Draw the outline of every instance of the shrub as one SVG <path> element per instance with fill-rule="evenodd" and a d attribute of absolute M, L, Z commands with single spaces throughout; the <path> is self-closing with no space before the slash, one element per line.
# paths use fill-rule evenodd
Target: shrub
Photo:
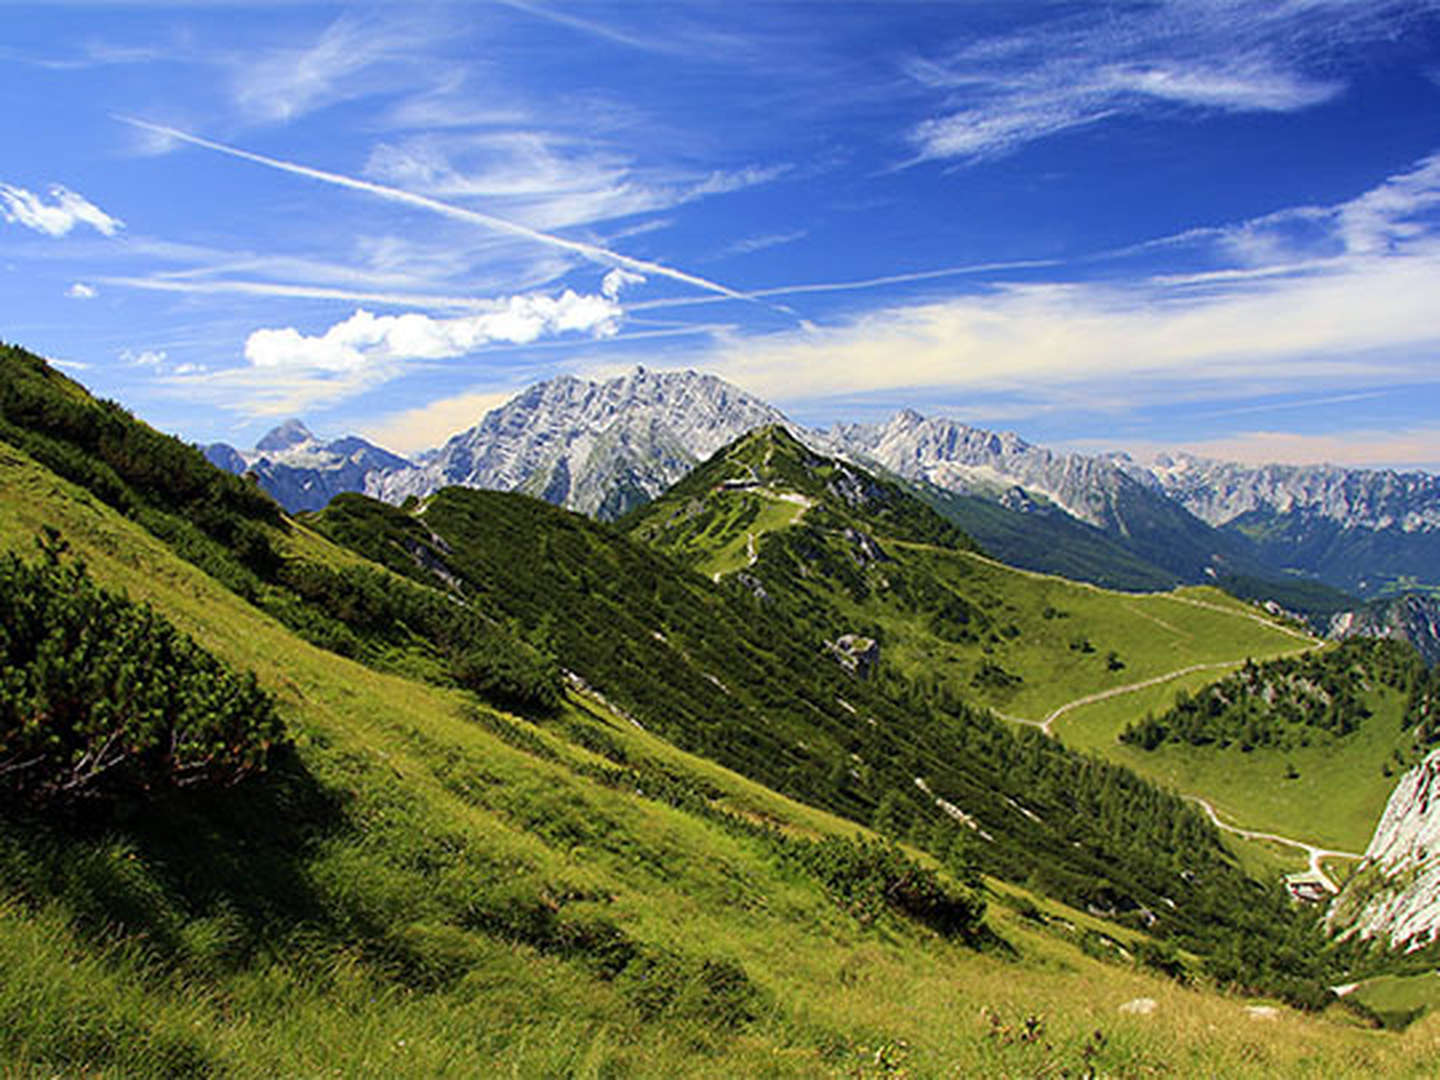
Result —
<path fill-rule="evenodd" d="M 265 766 L 268 752 L 284 735 L 273 698 L 259 687 L 254 676 L 234 673 L 155 612 L 95 586 L 82 564 L 61 564 L 62 544 L 52 530 L 42 544 L 45 559 L 30 565 L 12 554 L 0 559 L 0 798 L 38 805 L 140 795 L 197 784 L 229 784 Z"/>

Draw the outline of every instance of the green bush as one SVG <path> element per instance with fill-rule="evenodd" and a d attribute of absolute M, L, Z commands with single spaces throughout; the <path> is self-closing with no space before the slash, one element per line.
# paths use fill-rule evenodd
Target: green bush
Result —
<path fill-rule="evenodd" d="M 258 686 L 253 674 L 237 675 L 150 609 L 98 588 L 80 564 L 62 564 L 59 538 L 52 532 L 43 544 L 44 560 L 29 565 L 13 554 L 0 559 L 0 798 L 38 805 L 140 795 L 197 784 L 229 784 L 264 767 L 269 751 L 284 735 L 273 698 Z"/>

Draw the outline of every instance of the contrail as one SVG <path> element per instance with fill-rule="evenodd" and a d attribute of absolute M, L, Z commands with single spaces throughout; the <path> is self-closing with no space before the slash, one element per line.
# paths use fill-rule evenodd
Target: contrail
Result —
<path fill-rule="evenodd" d="M 752 296 L 707 279 L 654 262 L 634 258 L 595 245 L 558 236 L 492 215 L 454 205 L 403 190 L 270 157 L 210 140 L 169 127 L 117 114 L 115 119 L 132 126 L 217 152 L 286 172 L 435 212 L 448 217 L 572 252 L 594 261 L 615 264 L 647 274 L 668 278 L 732 299 L 764 304 Z"/>
<path fill-rule="evenodd" d="M 1038 259 L 978 264 L 890 275 L 866 279 L 838 282 L 800 284 L 753 290 L 745 299 L 758 299 L 786 295 L 861 290 L 893 284 L 915 282 L 946 277 L 1007 270 L 1051 267 L 1061 264 L 1059 259 Z M 645 301 L 627 305 L 628 310 L 640 310 L 719 302 L 725 297 L 686 298 L 678 297 Z"/>

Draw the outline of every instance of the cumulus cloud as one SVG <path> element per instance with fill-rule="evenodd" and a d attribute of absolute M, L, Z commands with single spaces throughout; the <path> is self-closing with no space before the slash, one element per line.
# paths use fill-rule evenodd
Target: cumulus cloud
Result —
<path fill-rule="evenodd" d="M 517 296 L 495 303 L 489 310 L 473 315 L 440 319 L 417 313 L 381 317 L 363 309 L 319 335 L 307 336 L 292 327 L 254 330 L 245 343 L 245 358 L 255 367 L 342 373 L 411 360 L 435 360 L 459 357 L 491 343 L 530 344 L 547 335 L 582 332 L 602 337 L 614 335 L 624 311 L 609 296 L 579 295 L 568 289 L 557 298 L 540 295 Z"/>
<path fill-rule="evenodd" d="M 123 222 L 109 215 L 84 197 L 59 185 L 53 185 L 49 190 L 50 202 L 26 189 L 0 182 L 0 217 L 9 222 L 18 224 L 53 237 L 63 237 L 79 225 L 87 225 L 107 236 L 112 236 L 123 227 Z"/>
<path fill-rule="evenodd" d="M 67 289 L 66 295 L 71 298 L 86 300 L 95 298 L 98 294 L 98 290 L 94 287 L 88 284 L 81 282 L 75 282 Z"/>

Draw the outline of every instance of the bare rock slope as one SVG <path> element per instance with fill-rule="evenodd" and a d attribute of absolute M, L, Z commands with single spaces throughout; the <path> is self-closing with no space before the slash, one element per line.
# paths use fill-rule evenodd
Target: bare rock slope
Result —
<path fill-rule="evenodd" d="M 1365 855 L 1364 862 L 1333 903 L 1326 919 L 1331 929 L 1346 937 L 1376 938 L 1407 951 L 1420 948 L 1440 938 L 1440 750 L 1435 751 L 1400 779 Z"/>

